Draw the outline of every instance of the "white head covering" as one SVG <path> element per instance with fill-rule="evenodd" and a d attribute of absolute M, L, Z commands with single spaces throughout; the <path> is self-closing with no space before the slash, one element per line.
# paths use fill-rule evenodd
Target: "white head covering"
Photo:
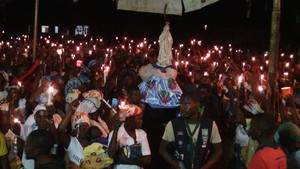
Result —
<path fill-rule="evenodd" d="M 92 100 L 96 101 L 96 99 L 90 98 L 88 99 L 86 99 L 82 101 L 79 105 L 76 110 L 76 112 L 83 112 L 89 114 L 89 113 L 93 113 L 97 111 L 97 109 L 96 105 Z"/>
<path fill-rule="evenodd" d="M 72 129 L 75 129 L 78 124 L 80 125 L 82 123 L 88 123 L 86 124 L 90 125 L 90 120 L 87 114 L 83 112 L 79 112 L 75 113 L 72 119 Z"/>
<path fill-rule="evenodd" d="M 71 89 L 73 90 L 69 93 L 67 93 L 67 95 L 65 99 L 67 103 L 71 103 L 78 98 L 81 92 L 77 89 Z"/>
<path fill-rule="evenodd" d="M 85 99 L 80 103 L 76 111 L 77 112 L 84 112 L 88 114 L 88 113 L 92 113 L 96 112 L 98 108 L 99 108 L 101 104 L 101 100 L 103 99 L 103 93 L 99 90 L 91 90 L 87 92 L 82 94 Z"/>
<path fill-rule="evenodd" d="M 243 107 L 248 111 L 255 115 L 259 113 L 264 113 L 264 109 L 263 111 L 257 101 L 253 98 L 250 98 L 247 103 L 247 105 L 246 103 Z"/>
<path fill-rule="evenodd" d="M 160 66 L 165 67 L 171 65 L 172 65 L 172 49 L 173 39 L 169 30 L 170 30 L 170 27 L 168 22 L 166 22 L 166 26 L 165 24 L 163 31 L 160 36 L 159 39 L 159 43 L 160 47 L 158 59 L 157 65 Z"/>
<path fill-rule="evenodd" d="M 45 105 L 41 104 L 38 104 L 35 108 L 33 112 L 34 115 L 39 111 L 43 110 L 46 111 L 46 109 Z"/>

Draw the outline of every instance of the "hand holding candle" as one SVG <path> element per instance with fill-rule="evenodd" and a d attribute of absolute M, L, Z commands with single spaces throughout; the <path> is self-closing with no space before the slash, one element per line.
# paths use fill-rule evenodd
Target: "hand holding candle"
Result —
<path fill-rule="evenodd" d="M 104 83 L 106 83 L 106 79 L 110 70 L 110 67 L 108 66 L 106 66 L 104 70 Z"/>
<path fill-rule="evenodd" d="M 121 101 L 120 106 L 119 104 L 120 113 L 120 115 L 119 113 L 120 119 L 121 121 L 125 121 L 126 117 L 126 113 L 128 109 L 128 104 L 127 106 L 125 101 Z"/>

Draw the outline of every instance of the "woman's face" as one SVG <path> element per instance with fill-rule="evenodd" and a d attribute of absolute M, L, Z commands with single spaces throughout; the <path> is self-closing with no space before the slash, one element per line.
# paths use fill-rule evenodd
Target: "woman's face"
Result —
<path fill-rule="evenodd" d="M 15 102 L 19 100 L 20 96 L 19 93 L 20 92 L 16 89 L 13 88 L 9 90 L 8 93 L 7 100 L 10 101 L 14 101 L 12 102 L 16 101 Z"/>
<path fill-rule="evenodd" d="M 135 125 L 135 128 L 138 129 L 142 128 L 143 120 L 143 113 L 140 114 L 134 117 L 133 121 Z"/>
<path fill-rule="evenodd" d="M 79 127 L 79 136 L 82 137 L 87 137 L 89 132 L 89 124 L 84 122 L 80 124 Z"/>

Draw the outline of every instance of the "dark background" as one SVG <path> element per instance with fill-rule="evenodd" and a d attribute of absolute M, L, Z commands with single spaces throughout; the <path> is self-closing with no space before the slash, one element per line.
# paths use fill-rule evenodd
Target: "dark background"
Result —
<path fill-rule="evenodd" d="M 168 15 L 167 17 L 171 23 L 171 32 L 175 43 L 193 38 L 200 38 L 211 43 L 226 42 L 231 42 L 237 44 L 262 46 L 267 47 L 269 43 L 269 39 L 273 1 L 271 0 L 252 0 L 251 14 L 249 18 L 246 17 L 248 6 L 247 0 L 220 0 L 220 1 L 204 8 L 190 13 L 185 13 L 181 16 Z M 90 25 L 90 35 L 95 36 L 101 36 L 107 38 L 112 38 L 115 36 L 128 36 L 134 38 L 140 38 L 157 39 L 164 25 L 164 18 L 163 14 L 156 14 L 117 10 L 115 2 L 111 0 L 79 0 L 76 4 L 71 0 L 39 0 L 39 25 L 58 25 L 60 28 L 69 29 L 72 36 L 76 25 Z M 34 0 L 0 0 L 0 29 L 4 29 L 8 34 L 15 35 L 19 35 L 22 33 L 28 33 L 28 25 L 30 25 L 30 30 L 29 34 L 32 34 L 34 14 Z M 300 35 L 300 0 L 282 0 L 281 15 L 281 41 L 282 45 L 290 45 L 298 46 Z M 204 30 L 204 24 L 208 24 L 208 29 Z"/>

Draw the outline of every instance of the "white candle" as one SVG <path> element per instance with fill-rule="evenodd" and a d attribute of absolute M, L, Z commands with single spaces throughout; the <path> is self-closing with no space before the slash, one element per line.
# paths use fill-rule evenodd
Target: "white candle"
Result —
<path fill-rule="evenodd" d="M 125 101 L 121 101 L 120 107 L 121 106 L 123 109 L 125 106 Z"/>
<path fill-rule="evenodd" d="M 263 87 L 262 86 L 258 86 L 258 88 L 259 92 L 263 92 Z"/>
<path fill-rule="evenodd" d="M 110 68 L 109 66 L 106 66 L 104 70 L 104 83 L 106 83 L 106 78 L 108 75 Z"/>
<path fill-rule="evenodd" d="M 51 105 L 52 103 L 52 98 L 53 88 L 51 85 L 48 89 L 48 96 L 47 105 Z"/>
<path fill-rule="evenodd" d="M 242 75 L 241 75 L 239 76 L 238 77 L 238 82 L 239 88 L 241 83 L 242 83 L 243 77 Z"/>
<path fill-rule="evenodd" d="M 105 69 L 104 72 L 104 83 L 106 83 L 106 78 L 108 74 L 108 73 Z"/>
<path fill-rule="evenodd" d="M 14 118 L 14 123 L 20 123 L 20 122 L 18 118 Z"/>

